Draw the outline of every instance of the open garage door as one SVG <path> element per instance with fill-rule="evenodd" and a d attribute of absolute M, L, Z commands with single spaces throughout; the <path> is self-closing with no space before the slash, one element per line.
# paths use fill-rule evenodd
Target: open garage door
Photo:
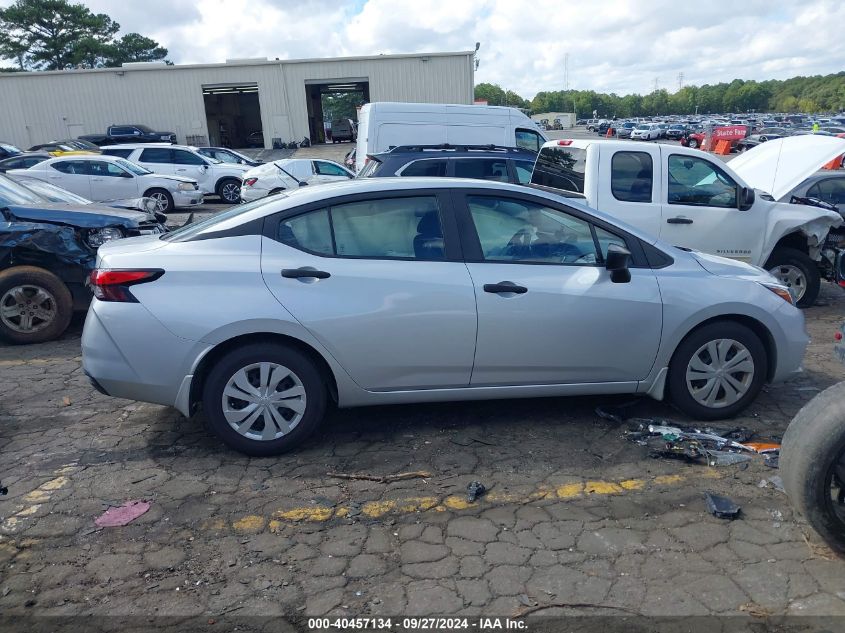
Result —
<path fill-rule="evenodd" d="M 357 77 L 332 80 L 305 80 L 306 89 L 309 125 L 309 135 L 312 143 L 323 143 L 331 140 L 331 121 L 350 119 L 357 125 L 357 108 L 370 101 L 369 86 L 369 79 Z"/>
<path fill-rule="evenodd" d="M 245 83 L 243 84 L 215 84 L 202 86 L 210 145 L 235 148 L 264 147 L 258 83 Z"/>

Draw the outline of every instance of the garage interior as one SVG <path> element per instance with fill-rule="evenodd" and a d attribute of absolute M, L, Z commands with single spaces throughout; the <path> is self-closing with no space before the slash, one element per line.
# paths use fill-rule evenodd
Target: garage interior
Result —
<path fill-rule="evenodd" d="M 234 148 L 264 147 L 261 135 L 262 123 L 257 82 L 244 84 L 228 84 L 202 85 L 203 95 L 210 145 Z"/>
<path fill-rule="evenodd" d="M 306 80 L 306 90 L 310 139 L 313 144 L 326 142 L 326 131 L 323 122 L 338 118 L 351 118 L 357 122 L 357 115 L 356 108 L 370 101 L 369 84 L 369 78 L 348 78 L 329 81 L 323 80 Z"/>

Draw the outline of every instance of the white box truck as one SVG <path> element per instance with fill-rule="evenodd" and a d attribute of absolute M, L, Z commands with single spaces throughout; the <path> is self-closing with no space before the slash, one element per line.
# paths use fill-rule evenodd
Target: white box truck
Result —
<path fill-rule="evenodd" d="M 384 152 L 393 147 L 408 145 L 437 145 L 441 144 L 490 145 L 525 148 L 537 152 L 547 139 L 532 120 L 517 108 L 496 106 L 377 102 L 364 105 L 359 112 L 355 170 L 359 171 L 364 165 L 368 155 Z"/>

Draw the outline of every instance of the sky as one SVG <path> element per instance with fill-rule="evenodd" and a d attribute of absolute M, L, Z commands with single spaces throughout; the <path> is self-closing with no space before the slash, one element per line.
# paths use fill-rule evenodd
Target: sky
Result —
<path fill-rule="evenodd" d="M 738 78 L 759 80 L 845 71 L 845 40 L 840 29 L 845 22 L 845 3 L 831 0 L 711 0 L 703 2 L 605 0 L 600 3 L 563 0 L 82 0 L 92 11 L 106 13 L 122 25 L 121 33 L 135 31 L 154 39 L 169 49 L 169 59 L 178 64 L 223 62 L 229 58 L 265 57 L 286 59 L 358 55 L 472 50 L 479 41 L 477 82 L 494 82 L 529 99 L 540 90 L 564 90 L 568 53 L 568 87 L 618 93 L 649 93 L 656 86 L 674 92 L 679 86 L 679 73 L 683 73 L 683 85 L 721 82 Z M 0 6 L 10 5 L 12 0 L 0 0 Z"/>

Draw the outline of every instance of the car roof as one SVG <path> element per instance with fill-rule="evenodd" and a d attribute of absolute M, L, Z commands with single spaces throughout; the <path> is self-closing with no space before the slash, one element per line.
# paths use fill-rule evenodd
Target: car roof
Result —
<path fill-rule="evenodd" d="M 430 158 L 457 157 L 502 158 L 514 158 L 527 157 L 536 158 L 536 152 L 522 148 L 516 148 L 499 146 L 445 145 L 435 146 L 415 145 L 398 146 L 372 156 L 383 162 L 390 158 L 399 157 L 413 160 L 422 157 Z"/>
<path fill-rule="evenodd" d="M 114 156 L 99 154 L 76 154 L 78 155 L 73 155 L 54 157 L 51 156 L 49 159 L 42 162 L 46 165 L 61 161 L 90 161 L 94 160 L 98 161 L 113 162 L 122 161 L 126 159 L 118 156 Z"/>
<path fill-rule="evenodd" d="M 194 146 L 181 145 L 177 145 L 165 142 L 160 143 L 156 142 L 154 143 L 125 143 L 102 146 L 101 149 L 126 149 L 153 148 L 169 148 L 196 151 L 198 148 Z"/>

